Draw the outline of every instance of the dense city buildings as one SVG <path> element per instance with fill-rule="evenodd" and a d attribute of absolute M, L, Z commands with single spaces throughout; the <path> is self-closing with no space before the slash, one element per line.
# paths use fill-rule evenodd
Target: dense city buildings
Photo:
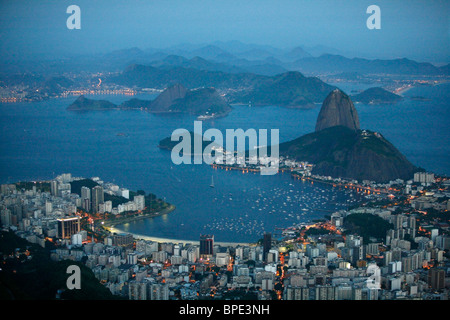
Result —
<path fill-rule="evenodd" d="M 213 234 L 201 234 L 196 242 L 160 241 L 138 238 L 128 233 L 95 234 L 91 231 L 102 229 L 102 225 L 91 220 L 100 209 L 119 214 L 116 206 L 103 206 L 106 194 L 123 195 L 125 189 L 102 181 L 98 178 L 93 180 L 101 183 L 102 188 L 80 188 L 80 195 L 71 192 L 71 183 L 80 180 L 67 174 L 59 176 L 45 185 L 32 183 L 27 186 L 16 184 L 1 184 L 0 208 L 2 229 L 44 247 L 47 241 L 53 242 L 51 259 L 55 261 L 72 260 L 84 263 L 112 294 L 125 299 L 144 300 L 250 299 L 259 300 L 446 300 L 449 296 L 449 253 L 450 245 L 448 212 L 450 208 L 449 180 L 429 174 L 416 175 L 411 181 L 393 181 L 383 186 L 393 194 L 373 194 L 361 188 L 367 199 L 360 205 L 331 213 L 326 219 L 304 223 L 284 229 L 279 237 L 266 231 L 259 242 L 244 244 L 225 244 L 215 241 Z M 141 210 L 145 205 L 145 197 L 129 192 L 128 206 L 134 210 Z M 382 186 L 364 182 L 365 186 L 373 190 Z M 90 193 L 93 213 L 87 216 Z M 330 180 L 322 178 L 324 183 Z"/>
<path fill-rule="evenodd" d="M 272 241 L 271 234 L 269 233 L 265 233 L 263 239 L 263 260 L 266 261 L 267 257 L 267 255 L 272 246 Z"/>

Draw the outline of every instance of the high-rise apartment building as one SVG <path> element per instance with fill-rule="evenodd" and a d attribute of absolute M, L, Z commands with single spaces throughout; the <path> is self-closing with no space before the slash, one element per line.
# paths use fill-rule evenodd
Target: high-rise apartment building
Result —
<path fill-rule="evenodd" d="M 269 250 L 270 251 L 272 243 L 272 240 L 271 233 L 264 233 L 263 242 L 263 261 L 266 261 Z"/>
<path fill-rule="evenodd" d="M 98 212 L 99 208 L 99 204 L 104 203 L 104 194 L 103 187 L 101 186 L 96 186 L 92 189 L 91 198 L 92 196 L 91 207 L 93 212 Z"/>
<path fill-rule="evenodd" d="M 214 240 L 214 236 L 212 235 L 200 235 L 200 256 L 206 256 L 213 255 Z"/>
<path fill-rule="evenodd" d="M 51 194 L 54 196 L 58 196 L 58 182 L 57 180 L 53 180 L 50 182 L 51 190 Z"/>
<path fill-rule="evenodd" d="M 435 268 L 431 268 L 428 272 L 428 284 L 432 289 L 436 290 L 440 290 L 444 288 L 445 288 L 445 272 L 443 269 Z"/>
<path fill-rule="evenodd" d="M 144 195 L 136 195 L 135 197 L 134 195 L 133 202 L 135 203 L 136 209 L 137 210 L 144 210 L 145 206 L 145 199 Z"/>
<path fill-rule="evenodd" d="M 69 239 L 75 234 L 80 232 L 81 230 L 81 226 L 80 217 L 76 216 L 78 217 L 74 217 L 57 219 L 57 232 L 58 238 L 65 239 Z"/>

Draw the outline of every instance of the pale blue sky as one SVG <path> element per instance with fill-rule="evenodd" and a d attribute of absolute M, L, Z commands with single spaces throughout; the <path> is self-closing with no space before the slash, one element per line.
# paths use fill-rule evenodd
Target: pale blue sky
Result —
<path fill-rule="evenodd" d="M 406 57 L 422 61 L 449 62 L 449 23 L 450 1 L 386 0 L 382 1 L 368 0 L 246 0 L 127 0 L 52 0 L 27 1 L 17 0 L 0 2 L 0 26 L 1 54 L 8 56 L 22 54 L 32 56 L 39 54 L 92 53 L 134 47 L 145 49 L 151 47 L 161 48 L 182 43 L 205 43 L 217 41 L 238 40 L 247 43 L 266 44 L 278 47 L 284 47 L 324 45 L 357 55 L 385 58 Z M 381 30 L 369 30 L 366 26 L 367 15 L 366 10 L 371 3 L 381 7 Z M 81 30 L 67 30 L 67 7 L 74 4 L 81 8 Z"/>

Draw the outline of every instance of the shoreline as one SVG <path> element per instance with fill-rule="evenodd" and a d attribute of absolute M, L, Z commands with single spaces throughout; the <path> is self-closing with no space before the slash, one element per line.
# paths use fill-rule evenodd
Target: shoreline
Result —
<path fill-rule="evenodd" d="M 115 226 L 122 225 L 128 223 L 145 219 L 155 218 L 168 214 L 176 209 L 175 205 L 170 205 L 169 207 L 159 212 L 159 213 L 147 216 L 145 215 L 129 218 L 125 218 L 124 221 L 117 221 L 119 222 L 112 221 L 109 223 L 105 222 L 103 226 L 107 229 L 112 233 L 127 233 L 132 235 L 134 239 L 139 240 L 148 240 L 162 243 L 166 242 L 173 243 L 194 244 L 199 245 L 200 241 L 198 240 L 192 240 L 178 239 L 158 237 L 146 235 L 139 234 L 125 231 Z M 253 245 L 256 243 L 242 242 L 216 242 L 215 240 L 214 244 L 225 246 L 231 246 L 233 247 L 241 245 Z"/>
<path fill-rule="evenodd" d="M 148 240 L 157 242 L 162 243 L 181 243 L 184 245 L 188 244 L 199 245 L 201 241 L 197 240 L 178 239 L 158 237 L 127 232 L 123 230 L 119 229 L 115 227 L 110 227 L 110 232 L 121 233 L 127 233 L 132 235 L 134 239 L 139 240 Z M 214 241 L 215 246 L 216 245 L 237 247 L 235 246 L 243 246 L 254 245 L 257 243 L 243 242 L 226 242 Z"/>
<path fill-rule="evenodd" d="M 412 85 L 408 85 L 410 86 L 403 87 L 398 89 L 395 93 L 403 97 L 405 97 L 404 94 L 408 91 L 416 87 Z"/>
<path fill-rule="evenodd" d="M 141 215 L 127 218 L 123 218 L 118 221 L 113 220 L 109 221 L 108 220 L 104 221 L 103 226 L 109 228 L 113 228 L 117 225 L 125 224 L 128 223 L 141 220 L 143 219 L 159 217 L 169 213 L 175 210 L 177 206 L 170 204 L 168 208 L 166 208 L 161 211 L 151 214 L 145 215 Z"/>

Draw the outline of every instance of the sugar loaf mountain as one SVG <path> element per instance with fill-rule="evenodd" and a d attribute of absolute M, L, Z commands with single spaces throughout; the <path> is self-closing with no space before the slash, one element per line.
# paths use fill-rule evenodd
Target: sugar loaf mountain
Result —
<path fill-rule="evenodd" d="M 399 178 L 404 179 L 411 179 L 414 173 L 421 170 L 416 167 L 387 140 L 379 133 L 360 129 L 358 114 L 349 96 L 340 90 L 335 88 L 324 100 L 316 122 L 315 132 L 300 137 L 294 140 L 280 144 L 280 154 L 293 159 L 307 161 L 314 164 L 312 174 L 360 180 L 369 180 L 379 182 L 385 182 Z"/>

